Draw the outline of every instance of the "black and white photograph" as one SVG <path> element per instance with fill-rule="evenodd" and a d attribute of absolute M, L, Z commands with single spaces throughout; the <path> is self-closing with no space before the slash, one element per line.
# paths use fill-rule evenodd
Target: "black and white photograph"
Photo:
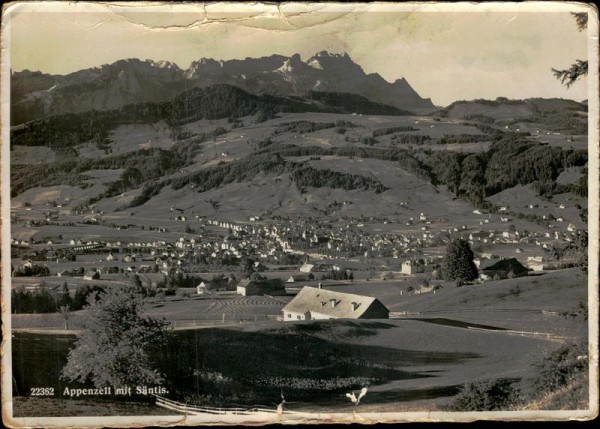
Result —
<path fill-rule="evenodd" d="M 498 420 L 590 420 L 598 416 L 598 10 L 590 4 L 561 2 L 485 3 L 192 3 L 31 1 L 3 5 L 1 46 L 2 418 L 7 427 L 134 427 L 172 425 L 246 425 Z"/>

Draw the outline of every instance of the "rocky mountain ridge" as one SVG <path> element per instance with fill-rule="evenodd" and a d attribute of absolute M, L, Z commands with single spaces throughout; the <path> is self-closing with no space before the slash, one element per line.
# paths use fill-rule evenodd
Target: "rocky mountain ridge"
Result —
<path fill-rule="evenodd" d="M 340 92 L 360 95 L 375 102 L 389 105 L 405 110 L 433 108 L 431 101 L 420 97 L 403 77 L 390 84 L 376 73 L 368 74 L 346 54 L 333 54 L 322 51 L 304 61 L 296 54 L 291 56 L 273 55 L 267 57 L 222 61 L 204 58 L 193 62 L 185 71 L 172 62 L 134 59 L 119 60 L 114 63 L 82 70 L 66 75 L 53 75 L 27 70 L 12 73 L 11 88 L 12 125 L 52 115 L 82 112 L 90 110 L 112 110 L 132 103 L 157 102 L 168 100 L 191 88 L 223 84 L 233 85 L 253 94 L 282 96 L 303 95 L 310 91 Z"/>

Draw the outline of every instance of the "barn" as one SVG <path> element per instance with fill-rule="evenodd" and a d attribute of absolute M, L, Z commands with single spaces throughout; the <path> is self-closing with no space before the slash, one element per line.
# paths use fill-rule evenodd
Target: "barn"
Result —
<path fill-rule="evenodd" d="M 237 284 L 236 291 L 237 295 L 248 296 L 255 295 L 259 294 L 259 289 L 257 285 L 253 282 L 252 282 L 248 279 L 243 279 Z"/>
<path fill-rule="evenodd" d="M 495 279 L 504 279 L 516 277 L 527 276 L 529 270 L 525 267 L 515 258 L 501 260 L 494 264 L 480 271 L 480 277 L 482 280 Z"/>
<path fill-rule="evenodd" d="M 389 311 L 377 298 L 328 290 L 306 286 L 282 309 L 284 321 L 310 320 L 333 319 L 387 319 L 389 316 Z"/>

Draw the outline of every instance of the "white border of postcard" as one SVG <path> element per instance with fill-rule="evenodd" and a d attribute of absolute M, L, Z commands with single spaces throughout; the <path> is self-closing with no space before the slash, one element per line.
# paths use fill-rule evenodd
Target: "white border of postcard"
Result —
<path fill-rule="evenodd" d="M 199 3 L 135 3 L 15 2 L 4 5 L 2 20 L 2 59 L 1 63 L 2 135 L 1 159 L 2 203 L 2 294 L 2 412 L 5 425 L 13 427 L 106 426 L 117 427 L 154 425 L 242 424 L 251 425 L 273 423 L 358 423 L 426 421 L 523 420 L 587 420 L 598 415 L 598 221 L 599 217 L 598 202 L 599 169 L 598 156 L 598 12 L 592 5 L 583 3 L 550 2 L 502 3 L 344 3 L 283 3 L 278 5 L 254 3 L 217 3 L 206 5 Z M 365 413 L 297 414 L 280 416 L 270 413 L 241 416 L 231 415 L 182 416 L 72 417 L 13 417 L 12 406 L 10 288 L 10 190 L 9 185 L 10 153 L 9 149 L 10 77 L 10 16 L 19 11 L 51 12 L 96 11 L 130 11 L 143 12 L 151 8 L 154 12 L 164 10 L 192 11 L 200 9 L 205 11 L 254 12 L 274 14 L 315 9 L 322 11 L 363 11 L 367 13 L 377 11 L 466 12 L 585 12 L 589 13 L 588 30 L 588 57 L 590 74 L 588 78 L 589 128 L 589 174 L 588 178 L 589 198 L 589 281 L 588 288 L 589 306 L 590 406 L 589 410 L 567 411 L 448 412 Z"/>

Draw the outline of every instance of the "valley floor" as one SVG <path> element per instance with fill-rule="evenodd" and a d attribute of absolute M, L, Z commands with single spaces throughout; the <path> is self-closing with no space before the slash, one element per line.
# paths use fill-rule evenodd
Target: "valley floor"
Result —
<path fill-rule="evenodd" d="M 459 287 L 448 285 L 432 294 L 410 295 L 385 294 L 386 285 L 351 284 L 335 286 L 345 291 L 360 291 L 367 287 L 397 314 L 403 311 L 409 314 L 398 319 L 281 322 L 271 321 L 245 321 L 241 322 L 204 321 L 204 330 L 178 330 L 174 356 L 187 356 L 196 344 L 202 351 L 198 370 L 202 378 L 222 374 L 224 380 L 218 389 L 224 396 L 221 403 L 227 405 L 227 390 L 231 389 L 241 396 L 246 390 L 254 400 L 253 404 L 275 407 L 280 387 L 285 391 L 287 408 L 292 411 L 317 413 L 340 412 L 352 413 L 355 409 L 344 394 L 363 384 L 370 387 L 360 406 L 360 412 L 411 412 L 444 410 L 464 383 L 480 380 L 515 379 L 524 392 L 531 392 L 530 380 L 537 375 L 536 366 L 545 355 L 565 344 L 587 342 L 587 311 L 580 304 L 586 297 L 587 277 L 576 268 L 535 276 Z M 47 328 L 55 325 L 39 326 L 44 315 L 14 315 L 13 333 L 22 340 L 20 354 L 34 345 L 53 351 L 55 341 L 65 341 L 65 334 L 74 332 Z M 188 299 L 156 306 L 151 312 L 174 320 L 181 312 L 207 305 L 201 300 Z M 286 301 L 285 297 L 231 297 L 223 301 L 278 311 Z M 16 397 L 15 408 L 22 415 L 35 415 L 39 399 Z M 133 413 L 101 405 L 94 415 L 114 415 L 115 411 L 127 416 Z M 210 394 L 204 389 L 184 397 L 199 397 L 201 406 Z M 227 379 L 245 374 L 239 386 L 233 387 Z M 315 385 L 312 400 L 304 384 Z M 176 383 L 185 390 L 189 389 L 183 378 Z M 70 406 L 55 408 L 61 416 Z M 315 366 L 316 362 L 330 370 L 323 372 Z M 42 399 L 61 403 L 66 398 Z M 13 355 L 13 362 L 18 362 L 24 355 Z M 375 375 L 377 371 L 388 371 L 389 375 Z M 228 400 L 240 404 L 244 400 L 232 398 Z M 344 369 L 344 365 L 351 365 L 352 370 Z"/>

